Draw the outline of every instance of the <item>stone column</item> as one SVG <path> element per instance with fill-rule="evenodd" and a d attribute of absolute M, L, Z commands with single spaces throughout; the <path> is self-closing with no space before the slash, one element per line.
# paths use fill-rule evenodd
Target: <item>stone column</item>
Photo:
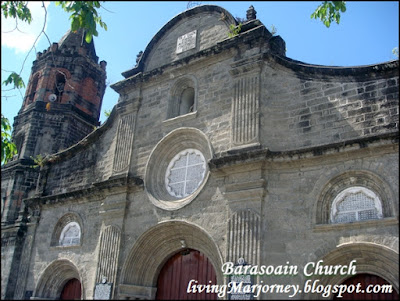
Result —
<path fill-rule="evenodd" d="M 234 79 L 232 109 L 231 149 L 239 149 L 259 146 L 259 122 L 260 111 L 259 107 L 260 97 L 260 83 L 261 61 L 257 61 L 251 60 L 250 62 L 242 61 L 233 64 L 230 72 Z"/>
<path fill-rule="evenodd" d="M 117 105 L 117 111 L 120 115 L 119 124 L 118 122 L 117 139 L 115 149 L 113 167 L 113 176 L 119 174 L 128 172 L 131 157 L 133 146 L 134 137 L 137 114 L 140 104 L 140 97 L 129 100 L 127 100 Z"/>

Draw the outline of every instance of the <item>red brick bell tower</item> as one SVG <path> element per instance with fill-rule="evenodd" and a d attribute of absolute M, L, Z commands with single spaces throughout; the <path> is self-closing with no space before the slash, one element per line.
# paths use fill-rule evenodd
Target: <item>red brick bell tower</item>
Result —
<path fill-rule="evenodd" d="M 1 252 L 8 255 L 2 263 L 2 289 L 1 298 L 8 299 L 21 298 L 17 290 L 22 252 L 26 239 L 27 223 L 24 205 L 24 200 L 35 195 L 36 185 L 39 174 L 39 168 L 34 168 L 35 163 L 33 159 L 40 155 L 44 156 L 55 153 L 74 145 L 94 130 L 98 126 L 101 107 L 106 85 L 106 61 L 98 62 L 93 42 L 85 43 L 83 31 L 73 32 L 68 31 L 58 43 L 53 43 L 48 49 L 38 53 L 36 59 L 33 63 L 31 74 L 21 109 L 14 120 L 13 131 L 13 140 L 17 147 L 18 153 L 13 160 L 2 166 L 1 193 Z"/>
<path fill-rule="evenodd" d="M 14 122 L 14 130 L 13 135 L 18 151 L 18 158 L 28 158 L 32 156 L 51 154 L 67 148 L 76 143 L 92 131 L 94 127 L 99 125 L 99 119 L 103 96 L 105 91 L 106 70 L 106 61 L 98 62 L 93 41 L 89 44 L 85 42 L 83 31 L 74 32 L 68 31 L 58 43 L 53 43 L 48 49 L 38 53 L 36 59 L 33 63 L 31 74 L 22 106 Z"/>

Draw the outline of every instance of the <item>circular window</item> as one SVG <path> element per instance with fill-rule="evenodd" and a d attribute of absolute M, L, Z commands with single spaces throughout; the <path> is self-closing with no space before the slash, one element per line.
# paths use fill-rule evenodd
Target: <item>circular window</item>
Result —
<path fill-rule="evenodd" d="M 209 175 L 208 161 L 212 158 L 213 154 L 210 142 L 205 134 L 198 129 L 185 127 L 173 130 L 158 142 L 150 154 L 146 168 L 146 173 L 144 179 L 144 184 L 149 200 L 156 206 L 165 210 L 177 210 L 187 205 L 198 196 L 207 182 Z"/>
<path fill-rule="evenodd" d="M 201 184 L 204 178 L 206 170 L 206 162 L 202 153 L 194 149 L 185 149 L 177 154 L 170 162 L 167 168 L 165 178 L 165 183 L 168 193 L 173 196 L 178 198 L 185 197 L 192 194 Z"/>

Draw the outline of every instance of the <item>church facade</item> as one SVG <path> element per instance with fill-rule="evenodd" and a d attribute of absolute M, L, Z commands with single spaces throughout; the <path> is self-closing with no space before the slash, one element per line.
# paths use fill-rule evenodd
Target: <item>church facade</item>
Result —
<path fill-rule="evenodd" d="M 155 35 L 138 59 L 135 67 L 122 73 L 125 79 L 110 86 L 121 95 L 107 121 L 98 128 L 98 119 L 105 87 L 106 61 L 99 62 L 93 46 L 83 43 L 78 33 L 70 33 L 36 58 L 23 106 L 15 120 L 13 136 L 19 151 L 18 157 L 2 167 L 2 299 L 187 299 L 284 298 L 303 299 L 334 298 L 334 293 L 323 296 L 322 287 L 356 283 L 380 285 L 392 288 L 392 296 L 399 296 L 398 228 L 399 192 L 398 162 L 399 82 L 398 61 L 359 67 L 328 67 L 308 64 L 285 57 L 285 40 L 271 34 L 257 18 L 253 6 L 247 12 L 247 18 L 236 35 L 230 29 L 239 23 L 229 12 L 218 6 L 202 4 L 174 17 Z M 258 294 L 244 290 L 223 293 L 223 287 L 240 283 L 263 286 Z M 198 292 L 198 284 L 208 285 L 209 292 Z M 235 271 L 243 271 L 249 267 L 244 275 L 236 275 Z M 32 161 L 40 154 L 45 159 Z"/>

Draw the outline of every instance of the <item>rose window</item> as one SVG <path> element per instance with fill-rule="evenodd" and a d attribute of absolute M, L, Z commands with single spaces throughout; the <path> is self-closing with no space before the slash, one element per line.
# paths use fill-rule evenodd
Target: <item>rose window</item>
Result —
<path fill-rule="evenodd" d="M 206 168 L 206 162 L 202 153 L 194 149 L 186 149 L 177 154 L 171 161 L 166 171 L 165 182 L 166 187 L 169 194 L 175 197 L 181 198 L 192 194 L 201 184 L 205 176 Z"/>

